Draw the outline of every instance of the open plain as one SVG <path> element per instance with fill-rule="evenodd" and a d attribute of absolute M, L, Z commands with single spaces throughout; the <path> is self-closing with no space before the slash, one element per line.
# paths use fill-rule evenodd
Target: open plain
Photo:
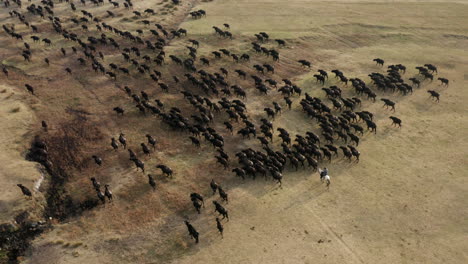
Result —
<path fill-rule="evenodd" d="M 48 264 L 53 263 L 332 263 L 468 263 L 468 1 L 461 1 L 246 0 L 180 1 L 179 5 L 167 0 L 133 0 L 133 8 L 125 8 L 122 0 L 99 4 L 75 2 L 76 11 L 65 1 L 54 1 L 53 13 L 41 17 L 26 10 L 31 4 L 47 6 L 37 0 L 0 7 L 0 24 L 13 27 L 23 40 L 12 37 L 3 30 L 0 34 L 0 59 L 8 74 L 0 74 L 0 220 L 16 231 L 22 228 L 18 215 L 46 226 L 41 233 L 28 239 L 28 246 L 12 259 L 9 242 L 0 237 L 0 263 Z M 293 139 L 310 131 L 314 131 L 325 145 L 318 119 L 309 117 L 300 104 L 306 93 L 329 106 L 333 115 L 340 116 L 345 110 L 335 109 L 322 88 L 336 85 L 341 89 L 343 98 L 357 97 L 363 102 L 352 111 L 370 111 L 378 131 L 370 132 L 362 120 L 351 121 L 365 128 L 358 146 L 335 137 L 333 146 L 357 146 L 361 156 L 350 161 L 341 153 L 318 161 L 320 168 L 328 167 L 331 178 L 330 188 L 321 182 L 317 171 L 306 166 L 296 169 L 286 162 L 281 187 L 268 175 L 243 180 L 230 170 L 239 166 L 235 153 L 248 148 L 263 150 L 259 140 L 236 133 L 246 125 L 232 120 L 233 135 L 222 125 L 230 118 L 222 107 L 207 124 L 224 138 L 224 150 L 230 157 L 227 170 L 216 161 L 217 150 L 203 136 L 199 137 L 200 148 L 192 144 L 189 132 L 169 125 L 163 117 L 148 110 L 143 115 L 123 87 L 128 86 L 136 96 L 146 91 L 152 105 L 156 99 L 164 103 L 163 114 L 175 107 L 195 125 L 191 116 L 200 113 L 180 92 L 187 91 L 217 103 L 223 97 L 241 100 L 246 106 L 245 112 L 260 133 L 261 118 L 272 121 L 274 138 L 268 145 L 276 151 L 284 151 L 277 127 L 285 128 Z M 238 85 L 246 91 L 246 97 L 222 94 L 222 84 L 217 83 L 218 95 L 195 86 L 185 75 L 191 74 L 200 80 L 201 73 L 190 71 L 171 60 L 170 54 L 188 60 L 190 39 L 199 41 L 194 67 L 209 73 L 219 72 L 221 66 L 230 73 L 223 79 L 229 86 Z M 410 93 L 379 89 L 368 74 L 374 73 L 387 74 L 388 65 L 404 64 L 406 71 L 397 70 L 406 84 L 412 76 L 422 83 Z M 280 91 L 269 84 L 267 95 L 257 90 L 251 76 L 276 80 L 279 88 L 285 85 L 281 79 L 288 79 L 302 89 L 302 93 L 289 95 L 293 105 L 289 110 Z M 159 38 L 164 39 L 165 61 L 160 65 L 152 60 L 160 52 L 107 29 L 96 29 L 102 22 L 153 43 Z M 375 102 L 363 94 L 357 94 L 350 80 L 347 85 L 334 76 L 332 69 L 339 69 L 348 78 L 360 79 L 377 94 Z M 34 141 L 39 138 L 46 142 L 50 167 L 26 159 Z M 111 138 L 117 138 L 124 132 L 128 145 L 145 164 L 145 172 L 137 170 L 120 143 L 118 151 L 111 148 Z M 130 58 L 161 73 L 156 83 L 150 75 L 122 57 L 123 49 L 137 46 L 142 55 L 129 51 Z M 90 180 L 97 177 L 102 186 L 109 184 L 113 194 L 113 202 L 100 203 Z M 213 203 L 216 199 L 229 211 L 229 221 L 223 220 L 223 238 L 217 231 Z M 48 16 L 59 17 L 62 28 L 82 39 L 86 46 L 66 39 L 54 29 Z M 116 78 L 92 69 L 92 58 L 83 56 L 87 44 L 98 49 L 90 53 Z M 236 62 L 226 54 L 216 59 L 211 52 L 225 49 L 234 54 L 248 54 L 251 60 Z M 427 64 L 438 66 L 433 81 L 423 78 L 416 68 Z M 224 202 L 209 189 L 212 178 L 229 194 L 229 203 Z M 198 215 L 189 198 L 194 191 L 203 195 L 206 206 Z M 252 50 L 252 42 L 279 52 L 279 61 Z M 148 156 L 144 154 L 139 145 L 151 134 L 158 143 Z M 102 43 L 92 44 L 88 37 L 101 38 L 102 33 L 118 42 L 121 49 Z M 189 220 L 200 234 L 199 244 L 189 237 L 183 220 Z M 272 106 L 277 101 L 283 108 L 274 118 L 268 117 L 263 109 Z M 24 15 L 26 21 L 37 26 L 37 33 L 8 12 L 15 11 Z M 313 78 L 319 68 L 328 71 L 328 77 L 322 85 Z M 165 164 L 175 172 L 172 178 L 162 175 L 156 164 Z M 252 66 L 272 64 L 275 73 L 259 73 Z M 396 102 L 395 112 L 383 107 L 382 97 Z M 213 25 L 232 33 L 232 39 L 215 34 Z M 32 190 L 32 198 L 25 197 L 17 186 L 18 182 Z M 402 127 L 393 126 L 389 115 L 402 119 Z M 110 64 L 126 67 L 130 74 L 111 69 Z M 440 93 L 439 103 L 429 96 L 428 89 Z M 266 31 L 270 40 L 261 41 L 254 35 Z M 169 31 L 183 28 L 188 35 L 175 36 Z M 30 47 L 30 61 L 24 59 L 25 41 Z M 157 181 L 155 191 L 148 183 L 148 173 Z M 203 9 L 207 15 L 196 18 L 189 14 Z M 31 36 L 49 39 L 52 43 L 34 42 Z M 247 72 L 245 81 L 236 74 L 235 69 Z M 112 109 L 118 106 L 126 110 L 121 117 Z M 302 67 L 298 60 L 311 61 L 311 68 Z M 102 167 L 96 164 L 91 155 L 102 157 Z M 170 88 L 165 93 L 157 83 L 167 84 Z M 25 83 L 34 86 L 34 96 L 25 87 Z M 384 66 L 376 65 L 375 58 L 386 60 Z M 40 125 L 43 119 L 49 124 L 46 132 Z M 208 58 L 210 65 L 203 65 L 199 58 Z M 449 85 L 442 85 L 438 78 L 447 78 Z M 156 23 L 170 33 L 165 37 Z M 285 40 L 286 45 L 279 46 L 275 39 Z M 87 16 L 90 21 L 71 21 Z M 101 22 L 93 21 L 83 9 Z M 149 31 L 158 30 L 159 37 Z"/>

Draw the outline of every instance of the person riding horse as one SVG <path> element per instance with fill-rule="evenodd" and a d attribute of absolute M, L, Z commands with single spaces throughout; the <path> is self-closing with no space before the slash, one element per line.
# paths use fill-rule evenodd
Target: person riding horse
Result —
<path fill-rule="evenodd" d="M 327 175 L 328 175 L 328 170 L 329 169 L 325 168 L 320 172 L 320 177 L 321 179 Z"/>
<path fill-rule="evenodd" d="M 322 169 L 324 170 L 320 169 L 319 170 L 321 183 L 322 182 L 323 184 L 324 180 L 327 184 L 327 189 L 328 189 L 330 184 L 331 184 L 330 176 L 328 174 L 328 169 L 326 168 Z"/>

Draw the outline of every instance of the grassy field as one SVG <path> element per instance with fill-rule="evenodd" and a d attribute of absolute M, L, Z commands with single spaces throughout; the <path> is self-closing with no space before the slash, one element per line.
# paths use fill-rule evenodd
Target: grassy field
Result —
<path fill-rule="evenodd" d="M 38 196 L 34 201 L 27 200 L 23 198 L 21 192 L 18 192 L 16 185 L 19 181 L 27 184 L 33 186 L 43 177 L 37 169 L 36 163 L 25 161 L 23 157 L 25 151 L 24 148 L 25 143 L 29 143 L 29 139 L 31 136 L 32 125 L 35 120 L 34 114 L 30 106 L 22 102 L 25 98 L 24 94 L 15 90 L 9 86 L 0 85 L 0 102 L 1 100 L 0 113 L 2 124 L 0 134 L 0 143 L 2 147 L 2 151 L 0 151 L 0 157 L 4 162 L 0 171 L 0 182 L 5 188 L 2 192 L 0 202 L 0 223 L 11 221 L 12 217 L 24 210 L 29 209 L 29 205 L 32 201 L 38 207 L 36 211 L 40 212 L 42 199 Z"/>
<path fill-rule="evenodd" d="M 266 190 L 259 185 L 240 186 L 235 192 L 235 208 L 239 208 L 225 238 L 173 263 L 218 262 L 239 263 L 463 263 L 467 261 L 466 219 L 468 211 L 463 208 L 467 187 L 466 172 L 468 168 L 466 134 L 468 109 L 464 103 L 468 95 L 464 88 L 467 84 L 467 51 L 466 18 L 463 14 L 468 11 L 467 3 L 446 3 L 383 1 L 335 1 L 328 3 L 321 1 L 218 1 L 201 6 L 210 14 L 207 25 L 219 25 L 227 21 L 237 33 L 245 37 L 264 30 L 273 38 L 288 38 L 292 56 L 310 58 L 317 68 L 328 69 L 338 68 L 351 75 L 365 79 L 368 73 L 380 70 L 369 61 L 375 57 L 385 58 L 389 63 L 401 63 L 412 69 L 406 74 L 415 74 L 414 67 L 430 61 L 444 68 L 440 75 L 448 76 L 454 83 L 446 90 L 435 84 L 428 84 L 408 97 L 385 95 L 400 102 L 395 115 L 403 118 L 404 126 L 400 131 L 389 127 L 388 113 L 382 110 L 380 104 L 366 102 L 365 106 L 377 115 L 381 129 L 376 136 L 370 135 L 360 147 L 364 159 L 357 165 L 350 165 L 345 162 L 330 165 L 334 182 L 328 193 L 309 172 L 293 174 L 282 190 Z M 297 111 L 286 114 L 274 123 L 303 133 L 306 126 Z M 203 21 L 188 21 L 181 26 L 203 35 L 209 35 L 211 30 Z M 310 74 L 296 76 L 311 95 L 324 94 L 316 88 Z M 427 98 L 426 89 L 441 90 L 447 101 L 436 106 Z M 325 243 L 317 243 L 321 238 Z"/>
<path fill-rule="evenodd" d="M 164 7 L 168 1 L 135 1 L 136 10 L 150 7 L 170 14 L 150 18 L 172 28 L 186 28 L 189 37 L 173 40 L 166 49 L 167 54 L 186 54 L 187 38 L 200 40 L 199 55 L 209 57 L 211 51 L 223 48 L 239 53 L 246 52 L 252 55 L 252 63 L 237 64 L 223 58 L 206 69 L 214 72 L 220 67 L 245 70 L 253 74 L 252 65 L 256 63 L 271 63 L 271 59 L 253 53 L 250 48 L 255 33 L 266 32 L 273 38 L 284 38 L 287 46 L 280 49 L 280 61 L 276 63 L 275 79 L 290 78 L 311 96 L 326 98 L 312 76 L 317 69 L 339 69 L 349 77 L 358 77 L 369 83 L 368 73 L 386 71 L 371 60 L 377 57 L 385 59 L 386 65 L 401 63 L 407 67 L 405 80 L 417 74 L 416 66 L 429 63 L 439 66 L 438 76 L 450 79 L 449 87 L 441 87 L 438 81 L 426 82 L 410 96 L 378 92 L 378 98 L 389 98 L 397 102 L 395 114 L 382 108 L 382 103 L 364 100 L 361 108 L 375 113 L 378 129 L 377 135 L 367 132 L 360 143 L 361 161 L 350 163 L 341 157 L 320 164 L 329 168 L 333 183 L 328 191 L 321 183 L 317 173 L 310 170 L 286 171 L 282 188 L 262 179 L 241 181 L 215 163 L 212 146 L 204 144 L 199 150 L 193 147 L 185 134 L 173 131 L 150 117 L 142 117 L 133 109 L 120 119 L 111 110 L 116 104 L 131 109 L 135 105 L 125 98 L 121 87 L 128 85 L 137 91 L 144 90 L 166 102 L 166 107 L 177 106 L 185 113 L 193 111 L 179 96 L 180 87 L 172 85 L 170 93 L 162 94 L 148 78 L 120 78 L 115 82 L 78 67 L 75 57 L 61 57 L 57 48 L 68 43 L 57 40 L 53 47 L 45 49 L 39 44 L 33 46 L 35 56 L 32 63 L 24 63 L 18 52 L 21 43 L 0 36 L 2 62 L 13 68 L 9 78 L 2 77 L 0 116 L 2 124 L 2 160 L 9 161 L 0 174 L 1 183 L 9 186 L 20 182 L 31 186 L 41 175 L 22 158 L 30 139 L 38 132 L 38 120 L 48 120 L 53 130 L 74 117 L 77 110 L 86 112 L 87 123 L 97 127 L 103 139 L 86 143 L 80 148 L 81 168 L 69 172 L 72 176 L 65 187 L 74 199 L 83 200 L 94 196 L 89 177 L 98 177 L 102 183 L 110 183 L 116 199 L 113 203 L 96 208 L 63 222 L 55 222 L 53 229 L 36 239 L 24 258 L 24 263 L 402 263 L 466 263 L 468 259 L 468 210 L 466 206 L 468 190 L 467 92 L 468 78 L 468 4 L 464 1 L 345 1 L 215 0 L 210 2 L 186 1 L 175 9 Z M 125 132 L 132 148 L 137 149 L 147 133 L 155 135 L 160 143 L 154 154 L 144 160 L 149 172 L 157 176 L 158 188 L 154 193 L 147 183 L 147 178 L 127 162 L 128 154 L 123 151 L 115 153 L 109 149 L 110 137 L 117 137 L 120 132 Z M 224 222 L 225 231 L 222 240 L 217 232 L 211 202 L 212 198 L 208 184 L 212 178 L 228 189 L 230 222 Z M 274 120 L 275 127 L 284 127 L 293 135 L 317 129 L 317 125 L 305 116 L 299 105 L 300 98 L 295 96 L 293 108 L 285 111 Z M 282 102 L 282 96 L 274 91 L 265 97 L 249 88 L 246 102 L 250 117 L 264 117 L 263 109 L 273 101 Z M 0 198 L 3 222 L 29 204 L 15 189 L 8 189 Z M 238 136 L 231 136 L 222 129 L 223 116 L 216 116 L 214 125 L 227 139 L 226 148 L 230 154 L 247 147 L 260 148 L 257 140 L 243 140 Z M 207 196 L 207 207 L 200 216 L 194 212 L 187 194 L 195 190 Z M 189 218 L 200 233 L 200 243 L 196 245 L 188 238 L 183 220 Z M 214 35 L 212 26 L 220 26 L 229 22 L 234 40 L 220 39 Z M 158 163 L 168 164 L 176 171 L 174 179 L 164 179 L 154 167 Z M 118 15 L 109 22 L 133 30 L 144 27 Z M 37 98 L 26 97 L 23 84 L 30 81 L 39 89 Z M 180 70 L 169 63 L 161 70 L 166 82 Z M 205 9 L 207 17 L 196 21 L 185 16 L 191 10 Z M 332 76 L 325 85 L 339 85 L 347 97 L 355 96 L 352 89 L 341 85 Z M 89 157 L 97 152 L 103 158 L 105 166 L 97 168 Z M 314 63 L 311 71 L 303 70 L 297 63 L 297 59 L 306 59 Z M 399 129 L 391 126 L 390 114 L 403 119 L 403 127 Z M 440 104 L 430 100 L 427 89 L 440 91 Z M 239 80 L 231 73 L 229 83 L 249 87 L 252 82 Z M 54 60 L 49 69 L 39 63 L 45 54 Z M 108 50 L 105 63 L 117 61 L 117 52 Z M 2 8 L 0 20 L 4 24 L 13 21 Z M 94 10 L 90 5 L 86 9 L 97 13 L 112 9 L 108 5 Z M 74 74 L 68 77 L 62 69 L 73 65 Z M 41 198 L 35 198 L 33 208 L 41 207 Z M 59 5 L 56 10 L 69 14 Z"/>

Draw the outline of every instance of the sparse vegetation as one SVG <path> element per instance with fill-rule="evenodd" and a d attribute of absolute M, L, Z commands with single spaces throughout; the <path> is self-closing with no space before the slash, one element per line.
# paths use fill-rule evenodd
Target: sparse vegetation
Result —
<path fill-rule="evenodd" d="M 270 0 L 235 1 L 185 0 L 177 6 L 169 0 L 136 1 L 133 8 L 125 8 L 121 0 L 117 9 L 109 1 L 100 6 L 74 2 L 78 10 L 73 14 L 69 2 L 54 2 L 53 15 L 61 20 L 61 28 L 78 35 L 81 42 L 64 39 L 62 33 L 55 32 L 53 23 L 25 9 L 32 4 L 23 0 L 23 7 L 0 8 L 1 25 L 13 25 L 23 40 L 1 33 L 3 63 L 8 62 L 9 76 L 0 76 L 8 89 L 0 88 L 0 114 L 6 113 L 0 132 L 1 159 L 7 162 L 3 169 L 33 190 L 36 178 L 22 163 L 10 169 L 32 141 L 27 159 L 41 164 L 48 171 L 42 188 L 47 192 L 33 191 L 33 199 L 28 200 L 18 192 L 4 204 L 41 209 L 48 223 L 60 223 L 60 232 L 45 233 L 37 238 L 25 228 L 0 233 L 0 261 L 15 260 L 26 251 L 25 262 L 41 264 L 34 256 L 49 254 L 41 251 L 48 240 L 55 252 L 48 261 L 92 263 L 97 254 L 100 261 L 118 263 L 209 263 L 217 261 L 259 263 L 355 262 L 388 263 L 408 262 L 427 263 L 446 262 L 457 263 L 463 259 L 467 244 L 451 231 L 465 229 L 466 212 L 455 208 L 464 208 L 462 176 L 467 169 L 463 159 L 468 148 L 463 132 L 468 129 L 463 113 L 466 81 L 461 77 L 467 70 L 463 15 L 468 11 L 465 5 L 452 3 L 394 1 L 390 2 Z M 331 89 L 326 93 L 322 88 L 337 86 L 343 98 L 357 97 L 361 102 L 352 111 L 371 111 L 378 132 L 367 133 L 363 117 L 351 122 L 365 127 L 358 147 L 363 156 L 358 164 L 351 152 L 352 162 L 340 151 L 328 160 L 317 158 L 320 167 L 329 167 L 333 183 L 328 191 L 320 185 L 319 176 L 312 168 L 291 168 L 294 160 L 288 155 L 281 189 L 270 178 L 271 168 L 264 179 L 260 172 L 254 182 L 249 174 L 244 181 L 230 170 L 238 165 L 237 152 L 250 148 L 264 152 L 267 146 L 281 153 L 299 153 L 304 145 L 297 136 L 313 130 L 325 141 L 319 123 L 329 119 L 323 112 L 307 115 L 301 103 L 306 94 L 330 106 L 330 115 L 345 119 L 344 109 Z M 413 75 L 423 84 L 414 87 L 411 95 L 378 89 L 368 73 L 389 74 L 386 66 L 400 63 L 406 65 L 406 72 L 398 71 L 406 84 Z M 213 178 L 229 193 L 229 203 L 222 202 L 232 219 L 224 222 L 225 238 L 218 237 L 212 200 L 221 201 L 218 193 L 212 194 L 209 183 Z M 177 127 L 171 118 L 179 111 L 185 119 L 182 126 L 207 123 L 223 141 L 222 149 L 231 157 L 223 161 L 210 143 L 209 135 Z M 222 100 L 239 100 L 246 105 L 245 119 L 238 117 L 238 123 L 223 109 L 217 111 L 208 104 L 221 105 Z M 96 177 L 102 186 L 109 183 L 115 197 L 112 201 L 100 202 L 90 177 Z M 440 68 L 433 81 L 423 79 L 415 67 L 431 62 Z M 376 93 L 376 102 L 356 92 L 351 80 L 358 78 Z M 259 141 L 262 117 L 272 122 L 272 140 Z M 190 220 L 200 233 L 199 245 L 188 238 L 183 220 Z M 201 193 L 207 202 L 198 215 L 189 198 L 191 192 Z M 302 94 L 282 95 L 279 89 L 287 85 L 283 78 L 302 88 Z M 355 145 L 333 133 L 330 142 L 321 142 L 320 147 Z M 161 49 L 153 47 L 160 37 L 164 42 L 165 60 L 159 66 L 155 60 Z M 252 41 L 268 51 L 279 52 L 278 61 L 252 49 Z M 293 141 L 282 145 L 277 128 L 286 128 Z M 258 134 L 244 137 L 237 133 L 249 125 L 250 120 Z M 383 108 L 380 98 L 388 98 L 397 105 L 394 111 Z M 26 16 L 29 26 L 7 13 L 13 9 Z M 330 73 L 340 68 L 349 79 L 348 85 Z M 392 127 L 389 114 L 403 119 L 401 128 Z M 246 54 L 251 59 L 237 61 L 220 50 L 239 55 Z M 27 42 L 33 55 L 30 62 L 21 56 Z M 430 101 L 428 89 L 441 93 L 440 102 Z M 128 148 L 145 164 L 137 170 Z M 164 175 L 155 165 L 169 166 L 175 175 Z M 328 78 L 312 77 L 319 68 L 329 72 Z M 450 79 L 450 87 L 439 86 L 438 76 Z M 187 49 L 196 47 L 189 39 L 197 40 L 201 44 L 191 56 Z M 155 148 L 148 144 L 146 134 L 156 137 Z M 233 93 L 235 84 L 243 89 L 246 97 Z M 124 132 L 128 144 L 125 148 L 117 138 Z M 87 18 L 89 22 L 69 22 L 70 17 Z M 35 96 L 27 92 L 24 83 L 34 86 Z M 103 22 L 112 27 L 99 30 L 93 26 Z M 269 33 L 269 40 L 253 35 L 259 32 Z M 180 92 L 189 92 L 196 96 L 185 100 Z M 183 63 L 194 57 L 193 70 Z M 106 69 L 101 73 L 91 67 L 100 64 Z M 171 54 L 181 58 L 182 66 L 170 58 Z M 386 63 L 376 65 L 373 58 L 384 58 Z M 233 127 L 232 133 L 222 124 L 228 120 Z M 214 83 L 218 93 L 203 87 Z M 125 111 L 119 116 L 112 109 L 117 106 Z M 156 98 L 165 105 L 154 110 Z M 4 248 L 4 237 L 15 238 Z M 117 139 L 118 148 L 111 147 L 111 138 Z M 309 67 L 298 63 L 302 58 L 310 62 Z M 240 78 L 235 70 L 242 70 L 247 78 Z M 266 83 L 266 79 L 277 81 L 277 87 Z M 42 41 L 45 37 L 53 42 L 49 47 Z M 39 25 L 39 32 L 32 32 L 31 25 Z M 202 9 L 207 15 L 189 14 Z M 41 120 L 47 121 L 48 129 L 41 128 Z M 157 15 L 142 11 L 152 7 Z M 177 35 L 179 29 L 187 30 L 187 35 Z M 207 120 L 196 120 L 205 111 Z M 199 58 L 206 58 L 209 62 L 202 66 Z M 34 35 L 41 37 L 37 43 L 30 39 Z M 291 100 L 292 107 L 287 106 L 284 96 Z M 110 46 L 111 38 L 121 46 Z M 47 67 L 43 57 L 48 57 L 51 62 Z M 213 35 L 213 25 L 221 30 Z M 154 184 L 149 183 L 148 174 L 152 175 Z M 8 180 L 3 186 L 16 186 Z M 265 64 L 274 67 L 272 72 L 267 70 Z M 255 84 L 252 75 L 262 80 Z M 64 72 L 66 66 L 72 70 L 71 74 Z M 43 141 L 48 148 L 37 147 Z M 44 193 L 46 204 L 40 204 Z M 259 83 L 266 85 L 262 93 Z M 164 93 L 161 84 L 168 85 Z M 269 117 L 264 111 L 270 107 Z M 62 46 L 68 55 L 60 52 Z"/>

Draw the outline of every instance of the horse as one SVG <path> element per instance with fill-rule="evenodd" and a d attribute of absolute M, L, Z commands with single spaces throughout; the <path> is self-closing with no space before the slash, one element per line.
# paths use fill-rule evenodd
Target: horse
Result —
<path fill-rule="evenodd" d="M 323 184 L 324 181 L 328 184 L 326 185 L 327 187 L 328 190 L 330 183 L 331 185 L 331 180 L 329 175 L 328 174 L 324 176 L 322 176 L 322 174 L 323 170 L 319 168 L 318 171 L 319 171 L 320 179 Z"/>

